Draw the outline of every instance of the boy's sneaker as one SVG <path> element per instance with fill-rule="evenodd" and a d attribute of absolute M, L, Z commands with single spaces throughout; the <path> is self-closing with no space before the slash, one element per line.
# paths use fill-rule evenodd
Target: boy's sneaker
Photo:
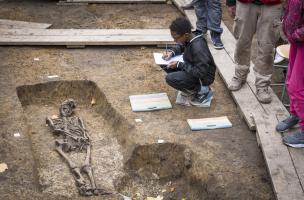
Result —
<path fill-rule="evenodd" d="M 285 119 L 277 124 L 276 129 L 279 132 L 283 132 L 294 126 L 299 123 L 299 119 L 298 117 L 294 115 L 291 115 L 289 116 Z"/>
<path fill-rule="evenodd" d="M 213 93 L 211 89 L 210 89 L 208 93 L 204 94 L 199 94 L 197 93 L 190 101 L 191 105 L 199 107 L 200 107 L 204 106 L 202 105 L 209 101 L 213 99 Z"/>
<path fill-rule="evenodd" d="M 218 32 L 211 31 L 211 38 L 214 48 L 220 50 L 218 49 L 223 49 L 224 47 L 223 43 L 222 42 L 220 37 L 221 35 L 221 33 L 216 33 Z"/>
<path fill-rule="evenodd" d="M 292 134 L 288 135 L 284 137 L 283 138 L 283 143 L 287 145 L 288 146 L 296 148 L 304 148 L 304 131 L 298 131 L 300 132 L 296 132 Z"/>

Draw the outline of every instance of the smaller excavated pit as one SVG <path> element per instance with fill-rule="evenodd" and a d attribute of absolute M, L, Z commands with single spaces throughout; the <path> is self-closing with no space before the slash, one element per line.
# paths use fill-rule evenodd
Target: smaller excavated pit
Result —
<path fill-rule="evenodd" d="M 189 149 L 182 145 L 171 143 L 164 143 L 162 144 L 155 144 L 139 146 L 135 147 L 131 157 L 126 163 L 125 168 L 127 175 L 122 178 L 116 186 L 117 190 L 121 193 L 126 194 L 135 199 L 140 199 L 140 197 L 155 197 L 160 196 L 167 200 L 172 199 L 193 199 L 197 200 L 202 199 L 201 183 L 195 179 L 192 175 L 191 169 L 193 154 Z"/>

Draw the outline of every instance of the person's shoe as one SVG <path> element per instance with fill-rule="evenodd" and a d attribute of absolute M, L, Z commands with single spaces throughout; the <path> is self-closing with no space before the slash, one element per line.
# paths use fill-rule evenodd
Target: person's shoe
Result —
<path fill-rule="evenodd" d="M 214 48 L 219 50 L 224 48 L 224 46 L 221 40 L 221 33 L 216 33 L 218 32 L 211 31 L 211 38 L 213 45 Z"/>
<path fill-rule="evenodd" d="M 194 106 L 201 107 L 207 102 L 213 99 L 213 93 L 211 89 L 210 89 L 208 93 L 204 94 L 198 94 L 198 93 L 190 100 L 190 104 Z"/>
<path fill-rule="evenodd" d="M 268 87 L 264 87 L 262 88 L 257 88 L 256 92 L 257 98 L 259 101 L 260 102 L 264 104 L 272 103 L 271 102 L 272 100 Z"/>
<path fill-rule="evenodd" d="M 194 2 L 193 1 L 183 6 L 181 6 L 182 9 L 187 10 L 194 9 Z"/>
<path fill-rule="evenodd" d="M 196 29 L 197 30 L 192 31 L 192 35 L 193 33 L 196 37 L 197 36 L 201 35 L 205 37 L 207 35 L 207 31 L 206 30 L 204 31 Z"/>
<path fill-rule="evenodd" d="M 246 80 L 243 80 L 234 76 L 228 86 L 228 89 L 232 91 L 238 91 L 246 82 Z"/>
<path fill-rule="evenodd" d="M 287 145 L 288 146 L 296 148 L 303 148 L 304 146 L 304 131 L 299 131 L 297 132 L 296 132 L 292 134 L 288 135 L 284 137 L 283 138 L 283 143 Z"/>
<path fill-rule="evenodd" d="M 291 115 L 289 116 L 285 119 L 277 124 L 276 129 L 277 131 L 282 133 L 283 132 L 294 126 L 299 123 L 299 119 L 298 117 L 294 115 Z"/>

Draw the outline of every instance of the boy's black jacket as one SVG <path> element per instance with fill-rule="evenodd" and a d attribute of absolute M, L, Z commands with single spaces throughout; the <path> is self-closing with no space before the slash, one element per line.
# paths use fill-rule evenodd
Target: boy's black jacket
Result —
<path fill-rule="evenodd" d="M 195 37 L 187 44 L 185 46 L 177 44 L 172 50 L 174 54 L 174 56 L 177 55 L 184 53 L 183 55 L 184 63 L 180 62 L 178 63 L 177 67 L 184 71 L 201 80 L 203 85 L 209 85 L 213 83 L 215 78 L 216 65 L 208 47 L 207 43 L 205 39 L 202 35 L 200 35 Z"/>

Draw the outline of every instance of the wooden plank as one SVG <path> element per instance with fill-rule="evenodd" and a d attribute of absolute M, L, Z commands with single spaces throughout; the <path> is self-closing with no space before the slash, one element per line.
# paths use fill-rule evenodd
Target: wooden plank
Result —
<path fill-rule="evenodd" d="M 289 152 L 296 170 L 297 173 L 301 184 L 303 190 L 304 182 L 304 149 L 301 149 L 288 147 Z M 289 114 L 288 112 L 283 115 L 277 115 L 277 122 L 281 121 L 286 118 Z M 285 134 L 288 134 L 295 131 L 300 128 L 294 128 L 292 129 L 287 131 Z"/>
<path fill-rule="evenodd" d="M 267 166 L 272 181 L 274 192 L 278 200 L 299 200 L 304 199 L 304 194 L 296 171 L 295 170 L 292 159 L 291 159 L 288 148 L 282 144 L 281 136 L 275 131 L 275 127 L 277 123 L 277 119 L 274 115 L 270 115 L 264 114 L 263 116 L 259 115 L 255 117 L 255 121 L 257 129 L 257 133 L 260 139 L 261 147 Z"/>
<path fill-rule="evenodd" d="M 21 30 L 17 29 L 0 29 L 0 45 L 64 45 L 68 46 L 103 45 L 149 45 L 170 44 L 174 44 L 173 40 L 168 29 L 99 29 L 80 29 L 47 29 L 43 30 L 35 29 L 25 29 Z"/>
<path fill-rule="evenodd" d="M 278 122 L 277 117 L 282 116 L 287 117 L 289 114 L 284 106 L 272 89 L 270 87 L 270 91 L 273 101 L 269 104 L 260 104 L 264 113 L 269 116 L 273 116 L 271 118 L 267 119 L 264 118 L 263 122 L 269 125 L 261 124 L 256 124 L 259 141 L 261 145 L 268 168 L 270 174 L 274 185 L 274 190 L 276 194 L 278 199 L 304 199 L 303 194 L 304 195 L 302 186 L 304 182 L 304 150 L 297 150 L 290 148 L 285 147 L 282 143 L 281 135 L 275 131 L 275 127 Z M 222 36 L 225 47 L 226 52 L 233 58 L 236 40 L 225 25 L 222 26 L 224 31 Z M 286 160 L 285 167 L 280 170 L 285 170 L 289 168 L 294 168 L 292 172 L 286 172 L 281 176 L 274 176 L 275 171 L 279 169 L 274 168 L 278 161 L 269 158 L 274 151 L 280 152 L 275 155 L 279 155 L 278 159 Z M 256 90 L 255 83 L 255 78 L 252 67 L 253 65 L 251 62 L 251 69 L 247 79 L 247 83 L 254 94 Z M 267 138 L 262 136 L 265 131 L 271 134 L 267 134 Z M 273 146 L 268 149 L 267 142 L 272 144 Z M 255 118 L 256 119 L 262 118 L 258 114 Z M 266 126 L 268 129 L 266 131 Z"/>
<path fill-rule="evenodd" d="M 0 29 L 21 29 L 25 28 L 38 29 L 46 29 L 52 26 L 52 24 L 42 23 L 28 22 L 24 21 L 20 21 L 4 19 L 0 19 Z"/>
<path fill-rule="evenodd" d="M 55 5 L 63 6 L 67 5 L 68 6 L 74 5 L 81 6 L 85 6 L 89 4 L 87 3 L 70 3 L 72 2 L 68 3 L 65 1 L 60 1 Z"/>
<path fill-rule="evenodd" d="M 269 115 L 277 116 L 276 117 L 278 120 L 277 119 L 276 123 L 285 118 L 289 115 L 289 113 L 278 97 L 270 87 L 270 93 L 272 97 L 272 102 L 269 104 L 261 104 L 261 107 L 262 105 L 264 111 Z M 300 149 L 288 148 L 289 153 L 296 172 L 300 181 L 302 189 L 303 191 L 304 181 L 304 149 Z M 229 37 L 229 40 L 225 40 L 224 42 L 226 51 L 232 56 L 233 54 L 234 49 L 232 45 L 232 44 L 236 42 L 232 34 L 225 34 L 225 39 Z M 256 91 L 255 82 L 255 77 L 253 73 L 250 73 L 247 78 L 247 82 L 252 91 Z M 229 33 L 229 31 L 225 25 L 224 29 L 224 33 Z M 253 72 L 253 64 L 251 61 L 251 72 Z"/>
<path fill-rule="evenodd" d="M 108 4 L 106 3 L 115 4 L 132 3 L 166 3 L 166 0 L 65 0 L 60 2 L 68 4 L 71 3 L 97 3 Z"/>
<path fill-rule="evenodd" d="M 232 92 L 232 96 L 239 107 L 242 115 L 244 118 L 250 130 L 255 130 L 255 124 L 253 118 L 253 114 L 260 105 L 256 100 L 256 98 L 247 84 L 245 84 L 240 90 L 236 92 Z M 234 74 L 234 63 L 232 59 L 227 53 L 226 51 L 222 50 L 216 50 L 211 46 L 210 45 L 210 50 L 213 56 L 218 68 L 220 74 L 226 85 L 228 85 Z M 196 16 L 194 12 L 194 10 L 187 10 L 186 15 L 190 21 L 193 27 L 196 23 Z M 226 39 L 224 36 L 222 39 L 226 47 Z M 210 39 L 209 42 L 210 44 Z"/>
<path fill-rule="evenodd" d="M 184 0 L 172 0 L 173 4 L 184 14 L 185 14 L 184 9 L 183 11 L 182 6 L 186 5 L 188 3 Z"/>
<path fill-rule="evenodd" d="M 166 35 L 171 37 L 169 29 L 46 29 L 48 30 L 42 29 L 21 29 L 23 30 L 17 29 L 0 29 L 0 36 L 5 35 L 21 35 L 28 36 L 26 35 L 51 36 L 103 36 L 107 36 L 111 35 L 115 36 L 128 35 L 141 35 L 145 34 L 149 36 L 161 36 Z"/>
<path fill-rule="evenodd" d="M 84 49 L 85 47 L 85 45 L 67 45 L 66 48 L 71 49 Z"/>
<path fill-rule="evenodd" d="M 258 110 L 262 110 L 260 105 L 257 101 L 255 96 L 252 92 L 250 88 L 246 83 L 239 91 L 233 92 L 231 94 L 240 109 L 241 113 L 245 120 L 250 130 L 255 130 L 255 124 L 253 118 L 254 113 Z M 234 64 L 231 59 L 224 50 L 216 50 L 212 47 L 210 47 L 210 50 L 214 58 L 218 71 L 224 82 L 227 86 L 233 76 L 234 72 Z"/>
<path fill-rule="evenodd" d="M 281 200 L 298 199 L 304 199 L 303 189 L 300 181 L 303 181 L 304 168 L 303 153 L 298 151 L 294 155 L 293 151 L 282 144 L 281 136 L 274 130 L 277 123 L 276 116 L 284 113 L 283 105 L 279 102 L 277 97 L 273 96 L 274 102 L 265 106 L 259 103 L 254 93 L 255 89 L 253 86 L 254 75 L 251 69 L 251 72 L 247 82 L 241 90 L 236 92 L 232 92 L 232 95 L 244 115 L 247 122 L 254 118 L 257 131 L 257 140 L 262 150 L 272 182 L 274 191 L 277 198 Z M 221 50 L 214 50 L 211 46 L 210 50 L 214 57 L 221 76 L 226 84 L 231 80 L 234 72 L 233 55 L 236 41 L 225 25 L 222 24 L 224 31 L 222 37 L 223 42 L 225 46 L 225 51 Z M 186 15 L 194 26 L 196 19 L 193 19 L 193 14 L 188 14 L 195 11 L 187 11 Z M 252 107 L 254 105 L 252 110 L 248 112 L 248 108 Z M 302 160 L 298 160 L 301 155 Z M 271 89 L 272 95 L 274 95 L 273 91 Z M 297 157 L 296 161 L 293 157 Z M 295 169 L 300 167 L 300 170 Z M 238 96 L 237 95 L 243 93 L 243 94 Z M 247 93 L 244 92 L 245 89 Z"/>
<path fill-rule="evenodd" d="M 185 12 L 184 10 L 185 14 L 191 23 L 193 29 L 196 29 L 196 22 L 197 18 L 195 13 L 194 10 L 185 10 Z"/>

